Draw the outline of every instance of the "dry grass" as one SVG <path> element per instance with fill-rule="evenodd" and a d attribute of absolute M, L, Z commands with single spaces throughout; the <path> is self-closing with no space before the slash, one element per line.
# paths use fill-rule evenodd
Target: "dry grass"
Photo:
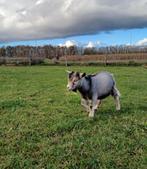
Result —
<path fill-rule="evenodd" d="M 133 60 L 131 61 L 138 60 L 147 60 L 147 53 L 131 53 L 129 54 L 113 54 L 103 55 L 105 54 L 99 55 L 90 55 L 76 56 L 78 55 L 72 56 L 67 56 L 68 61 L 76 61 L 81 62 L 85 61 L 83 62 L 88 61 L 112 61 L 116 62 L 114 61 L 126 61 L 130 60 L 128 61 Z M 67 58 L 64 57 L 66 56 L 62 57 L 61 56 L 60 60 L 63 61 Z"/>

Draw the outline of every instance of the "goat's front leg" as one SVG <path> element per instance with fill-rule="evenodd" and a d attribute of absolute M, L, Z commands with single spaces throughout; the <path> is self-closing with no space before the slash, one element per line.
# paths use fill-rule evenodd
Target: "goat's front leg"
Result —
<path fill-rule="evenodd" d="M 92 107 L 89 114 L 90 115 L 88 116 L 93 118 L 96 110 L 97 110 L 98 104 L 97 96 L 93 96 L 92 101 Z"/>
<path fill-rule="evenodd" d="M 81 100 L 81 104 L 85 109 L 86 107 L 86 111 L 89 112 L 90 112 L 90 108 L 89 101 L 86 99 L 82 98 Z"/>

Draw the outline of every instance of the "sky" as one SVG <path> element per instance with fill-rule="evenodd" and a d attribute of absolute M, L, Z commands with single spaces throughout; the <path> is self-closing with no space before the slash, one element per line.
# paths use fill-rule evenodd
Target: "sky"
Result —
<path fill-rule="evenodd" d="M 6 0 L 0 0 L 0 46 L 5 46 L 10 45 L 14 46 L 19 45 L 44 45 L 48 44 L 55 45 L 64 45 L 69 46 L 73 44 L 91 47 L 93 46 L 114 45 L 147 45 L 147 0 L 125 0 L 121 1 L 115 0 L 70 0 L 13 0 L 10 1 Z"/>

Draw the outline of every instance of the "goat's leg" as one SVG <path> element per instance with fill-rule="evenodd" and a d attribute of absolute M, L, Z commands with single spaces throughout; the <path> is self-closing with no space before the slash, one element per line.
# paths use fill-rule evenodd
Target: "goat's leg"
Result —
<path fill-rule="evenodd" d="M 99 108 L 101 103 L 101 100 L 97 100 L 97 108 Z"/>
<path fill-rule="evenodd" d="M 114 96 L 114 98 L 116 106 L 116 110 L 119 111 L 120 109 L 120 101 L 119 96 Z"/>
<path fill-rule="evenodd" d="M 93 118 L 96 110 L 97 110 L 98 105 L 97 98 L 95 95 L 92 99 L 92 106 L 91 110 L 89 114 L 90 115 L 88 116 Z"/>
<path fill-rule="evenodd" d="M 81 100 L 81 104 L 85 109 L 86 107 L 86 111 L 89 112 L 90 112 L 90 108 L 89 101 L 83 98 Z"/>
<path fill-rule="evenodd" d="M 120 103 L 120 93 L 118 89 L 117 89 L 115 85 L 112 92 L 112 96 L 114 97 L 116 108 L 116 110 L 120 110 L 120 106 L 121 108 Z"/>

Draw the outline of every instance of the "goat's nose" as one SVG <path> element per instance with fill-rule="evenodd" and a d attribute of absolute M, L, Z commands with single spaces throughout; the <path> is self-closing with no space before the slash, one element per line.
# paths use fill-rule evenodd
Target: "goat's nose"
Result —
<path fill-rule="evenodd" d="M 69 85 L 67 85 L 67 89 L 70 91 L 71 90 L 71 86 Z"/>
<path fill-rule="evenodd" d="M 67 86 L 68 90 L 70 87 L 68 84 Z"/>

